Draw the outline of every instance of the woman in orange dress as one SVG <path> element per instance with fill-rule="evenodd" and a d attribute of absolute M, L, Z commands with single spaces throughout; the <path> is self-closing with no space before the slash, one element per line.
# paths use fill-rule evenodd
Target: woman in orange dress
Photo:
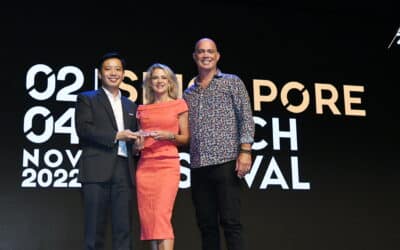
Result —
<path fill-rule="evenodd" d="M 144 84 L 144 88 L 145 104 L 138 107 L 137 112 L 137 116 L 144 141 L 139 145 L 140 155 L 136 175 L 136 185 L 139 213 L 141 228 L 141 240 L 149 240 L 151 245 L 152 250 L 162 249 L 165 250 L 172 250 L 174 243 L 174 234 L 171 222 L 172 214 L 175 200 L 178 190 L 180 178 L 180 163 L 177 145 L 187 144 L 189 140 L 188 115 L 188 108 L 186 102 L 182 99 L 178 97 L 178 82 L 176 76 L 168 66 L 157 63 L 150 66 L 145 77 Z"/>

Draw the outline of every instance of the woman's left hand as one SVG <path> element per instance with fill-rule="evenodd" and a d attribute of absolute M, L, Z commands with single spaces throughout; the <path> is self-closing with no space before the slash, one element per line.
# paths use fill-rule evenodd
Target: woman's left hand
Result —
<path fill-rule="evenodd" d="M 153 131 L 150 136 L 151 136 L 156 140 L 170 140 L 170 138 L 174 135 L 170 132 L 166 131 Z"/>

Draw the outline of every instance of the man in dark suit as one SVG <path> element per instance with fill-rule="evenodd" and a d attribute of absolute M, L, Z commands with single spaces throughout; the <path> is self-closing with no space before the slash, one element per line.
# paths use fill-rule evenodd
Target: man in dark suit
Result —
<path fill-rule="evenodd" d="M 138 139 L 137 129 L 136 114 L 136 104 L 120 94 L 119 86 L 124 78 L 125 60 L 117 53 L 107 53 L 101 59 L 98 65 L 99 75 L 102 85 L 98 90 L 79 93 L 77 100 L 75 115 L 76 129 L 80 139 L 80 145 L 83 151 L 79 164 L 79 180 L 82 184 L 84 205 L 85 229 L 84 237 L 85 250 L 96 250 L 104 248 L 105 229 L 108 213 L 111 209 L 112 231 L 112 242 L 114 250 L 132 250 L 132 206 L 135 166 L 132 150 L 134 140 Z"/>

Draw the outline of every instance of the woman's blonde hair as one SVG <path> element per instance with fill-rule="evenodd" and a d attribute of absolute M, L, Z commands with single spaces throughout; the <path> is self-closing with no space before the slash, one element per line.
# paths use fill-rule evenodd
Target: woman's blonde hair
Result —
<path fill-rule="evenodd" d="M 154 103 L 155 99 L 154 91 L 153 90 L 151 86 L 151 81 L 152 75 L 155 69 L 160 69 L 164 71 L 167 75 L 168 83 L 169 83 L 168 88 L 168 96 L 173 99 L 177 99 L 178 95 L 178 81 L 176 76 L 174 72 L 166 65 L 159 63 L 153 63 L 148 69 L 145 76 L 143 86 L 145 94 L 145 97 L 144 104 L 149 104 Z"/>

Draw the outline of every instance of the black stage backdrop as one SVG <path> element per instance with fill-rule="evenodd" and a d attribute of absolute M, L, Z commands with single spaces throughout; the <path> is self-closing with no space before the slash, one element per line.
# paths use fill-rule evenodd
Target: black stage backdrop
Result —
<path fill-rule="evenodd" d="M 293 4 L 267 3 L 256 1 L 225 3 L 214 1 L 193 1 L 182 4 L 166 3 L 123 3 L 117 2 L 85 4 L 63 1 L 48 3 L 9 3 L 1 8 L 1 74 L 2 78 L 1 116 L 0 250 L 60 250 L 83 249 L 83 212 L 76 166 L 80 153 L 73 123 L 74 103 L 77 92 L 96 88 L 96 62 L 101 55 L 110 50 L 117 50 L 127 57 L 128 71 L 122 88 L 124 94 L 141 103 L 141 81 L 148 66 L 155 62 L 167 64 L 181 77 L 184 89 L 197 72 L 191 55 L 196 39 L 206 36 L 216 40 L 222 56 L 219 65 L 222 71 L 237 74 L 244 80 L 250 94 L 256 123 L 256 142 L 253 147 L 254 169 L 245 179 L 243 197 L 243 217 L 247 249 L 312 250 L 395 250 L 400 249 L 399 182 L 399 128 L 396 85 L 400 79 L 398 65 L 400 50 L 398 8 L 394 1 L 380 1 L 375 3 L 344 1 L 297 2 Z M 187 148 L 181 148 L 182 178 L 173 217 L 177 249 L 201 249 L 190 196 L 189 159 Z M 134 226 L 135 249 L 148 249 L 147 245 L 139 240 L 139 225 L 135 209 Z M 110 248 L 110 229 L 106 244 Z"/>

